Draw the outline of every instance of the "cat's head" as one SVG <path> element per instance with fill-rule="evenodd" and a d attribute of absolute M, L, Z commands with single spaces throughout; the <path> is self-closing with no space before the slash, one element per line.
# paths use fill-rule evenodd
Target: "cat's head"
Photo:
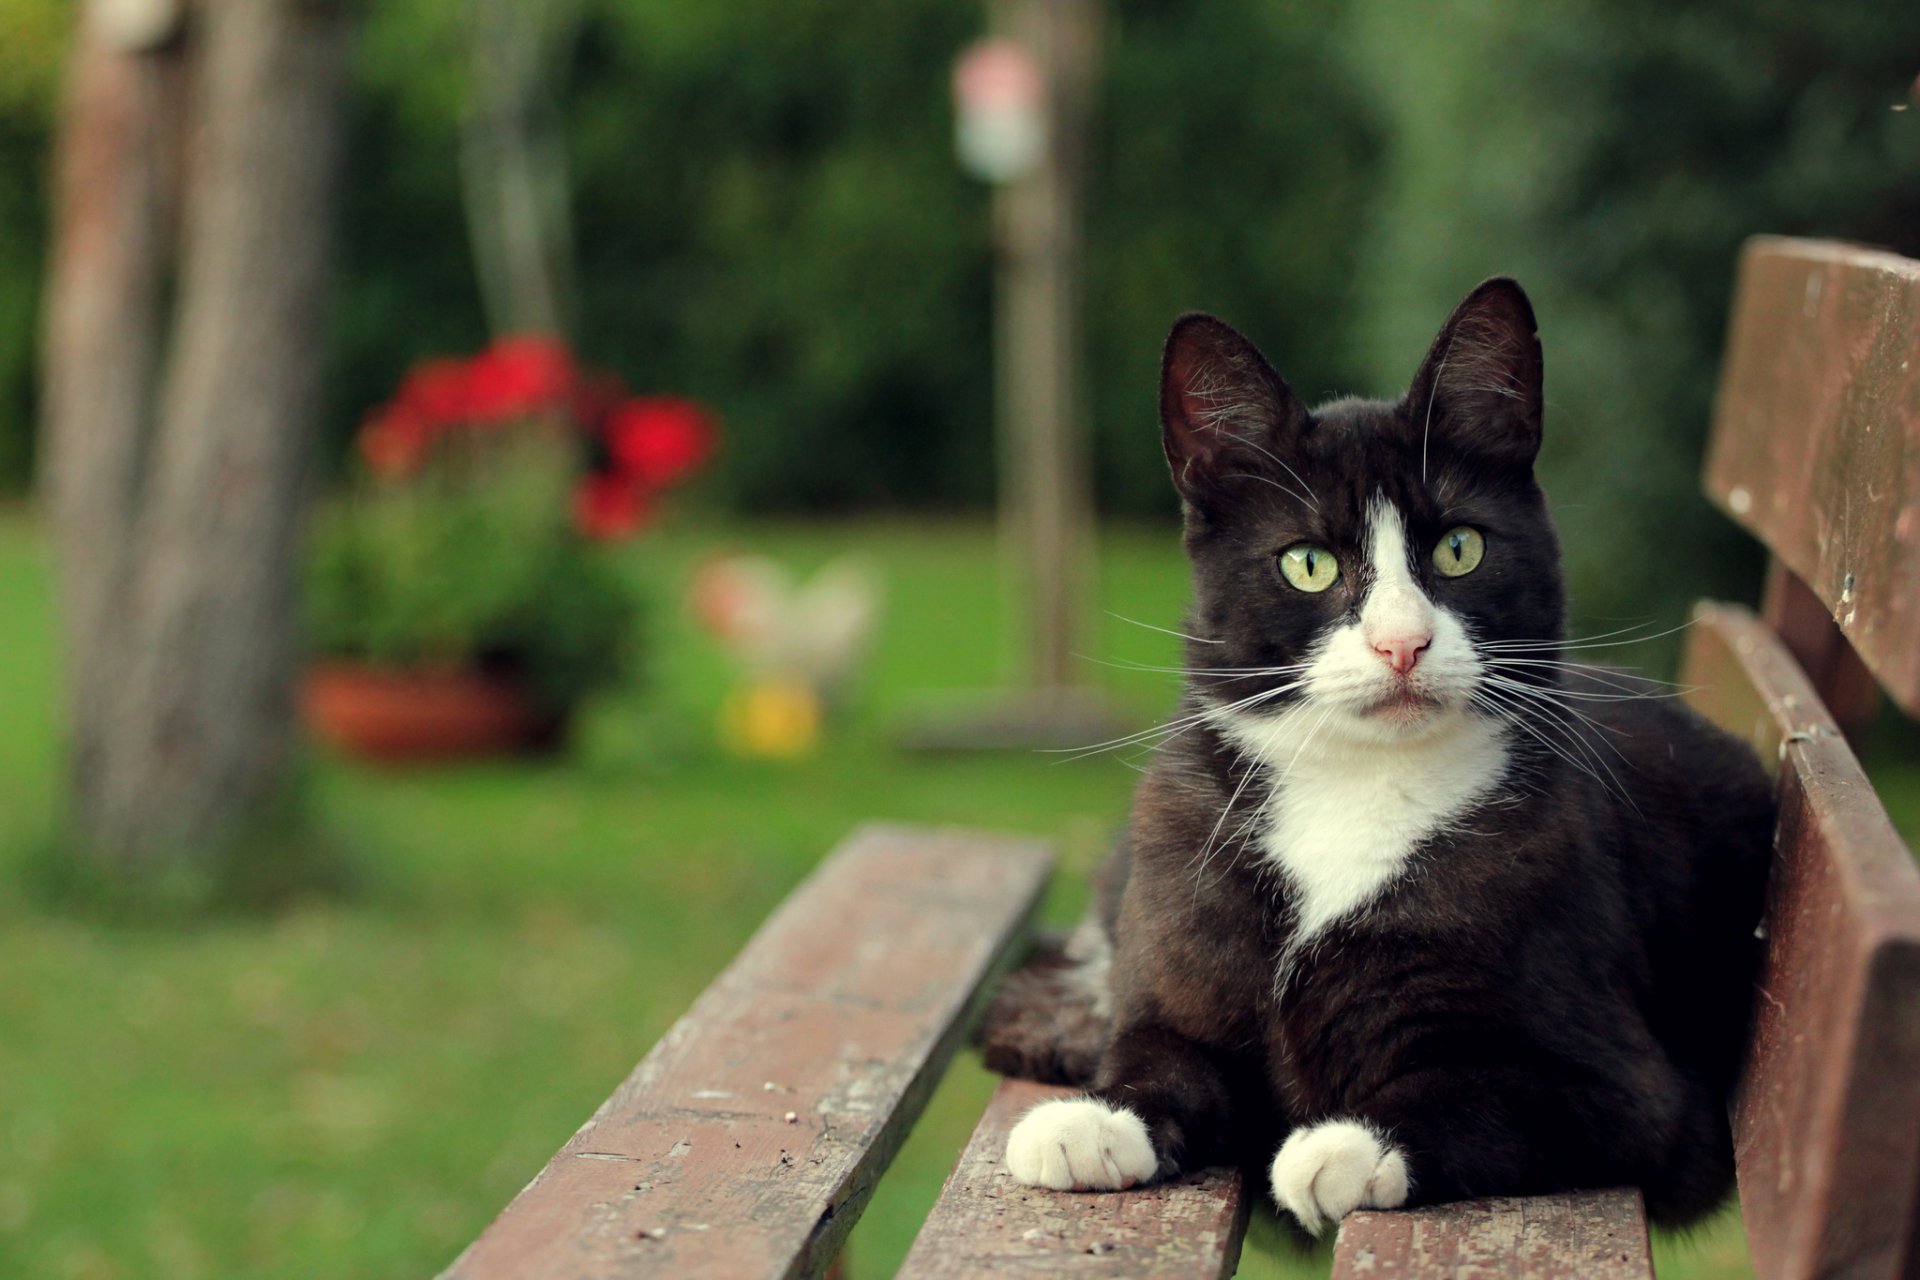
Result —
<path fill-rule="evenodd" d="M 1542 361 L 1531 305 L 1515 281 L 1498 277 L 1477 287 L 1448 318 L 1404 396 L 1396 402 L 1343 399 L 1309 411 L 1247 338 L 1210 315 L 1189 315 L 1176 322 L 1165 348 L 1160 395 L 1164 448 L 1183 506 L 1195 587 L 1190 665 L 1206 671 L 1195 680 L 1217 707 L 1240 702 L 1240 715 L 1308 717 L 1326 740 L 1388 741 L 1415 738 L 1485 710 L 1500 696 L 1487 659 L 1498 652 L 1549 659 L 1562 635 L 1563 594 L 1557 539 L 1532 471 L 1542 432 Z M 1540 684 L 1549 668 L 1502 665 L 1503 676 Z"/>

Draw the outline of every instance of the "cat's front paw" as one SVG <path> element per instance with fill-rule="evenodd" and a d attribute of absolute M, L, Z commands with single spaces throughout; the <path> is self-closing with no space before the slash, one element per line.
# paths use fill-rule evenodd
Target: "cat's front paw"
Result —
<path fill-rule="evenodd" d="M 1020 1183 L 1060 1190 L 1112 1190 L 1128 1188 L 1152 1179 L 1158 1162 L 1144 1122 L 1132 1112 L 1089 1098 L 1051 1100 L 1034 1107 L 1012 1128 L 1005 1153 L 1009 1170 Z"/>
<path fill-rule="evenodd" d="M 1408 1197 L 1409 1181 L 1404 1155 L 1372 1128 L 1353 1120 L 1333 1120 L 1295 1130 L 1284 1142 L 1271 1165 L 1270 1184 L 1278 1206 L 1292 1213 L 1306 1230 L 1316 1236 L 1350 1212 L 1362 1208 L 1390 1209 L 1400 1207 Z"/>

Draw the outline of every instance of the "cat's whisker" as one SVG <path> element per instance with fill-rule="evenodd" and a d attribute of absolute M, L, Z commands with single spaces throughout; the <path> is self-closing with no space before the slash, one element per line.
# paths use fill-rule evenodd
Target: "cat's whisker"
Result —
<path fill-rule="evenodd" d="M 1548 650 L 1570 651 L 1597 648 L 1611 648 L 1640 643 L 1666 637 L 1686 630 L 1695 624 L 1691 619 L 1676 626 L 1646 634 L 1630 634 L 1645 626 L 1656 625 L 1649 622 L 1611 632 L 1565 641 L 1530 640 L 1514 641 L 1490 641 L 1478 646 L 1487 651 L 1497 653 Z"/>
<path fill-rule="evenodd" d="M 1425 418 L 1423 425 L 1421 455 L 1421 481 L 1424 486 L 1428 479 L 1428 452 L 1434 403 L 1438 397 L 1430 392 L 1427 399 Z M 1444 380 L 1447 364 L 1451 357 L 1458 330 L 1454 330 L 1448 334 L 1447 348 L 1442 355 L 1435 373 L 1433 385 L 1437 386 Z"/>
<path fill-rule="evenodd" d="M 1297 500 L 1317 507 L 1317 503 L 1312 503 L 1310 499 L 1302 495 L 1293 489 L 1270 478 L 1247 472 L 1229 472 L 1222 475 L 1222 479 L 1246 479 L 1269 485 L 1286 493 Z"/>
<path fill-rule="evenodd" d="M 1549 689 L 1557 696 L 1584 702 L 1626 702 L 1674 698 L 1692 690 L 1677 689 L 1642 692 L 1628 686 L 1609 684 L 1616 692 L 1599 692 L 1581 689 L 1568 689 L 1564 685 L 1536 683 L 1500 674 L 1496 677 L 1532 689 Z M 1491 669 L 1510 665 L 1497 660 L 1488 660 L 1483 664 Z"/>
<path fill-rule="evenodd" d="M 1260 772 L 1260 767 L 1252 761 L 1247 761 L 1245 769 L 1239 782 L 1222 808 L 1211 831 L 1202 845 L 1200 853 L 1196 855 L 1198 866 L 1195 872 L 1195 890 L 1196 896 L 1207 867 L 1217 852 L 1215 842 L 1227 817 L 1232 811 L 1251 779 Z"/>
<path fill-rule="evenodd" d="M 1200 711 L 1121 737 L 1083 747 L 1073 748 L 1042 748 L 1044 754 L 1064 754 L 1069 762 L 1084 759 L 1097 754 L 1152 742 L 1156 739 L 1171 738 L 1206 720 L 1211 712 Z"/>
<path fill-rule="evenodd" d="M 1261 771 L 1255 766 L 1248 769 L 1228 799 L 1203 845 L 1195 878 L 1196 896 L 1206 869 L 1221 850 L 1245 838 L 1259 823 L 1265 812 L 1264 806 L 1256 805 L 1246 819 L 1224 840 L 1219 839 L 1220 831 L 1252 777 Z M 1323 709 L 1295 750 L 1286 767 L 1272 785 L 1276 791 L 1283 786 L 1322 728 L 1330 721 L 1338 706 L 1330 704 Z"/>
<path fill-rule="evenodd" d="M 1108 616 L 1125 623 L 1197 643 L 1217 645 L 1226 643 L 1223 640 L 1193 636 L 1182 632 L 1133 619 L 1109 610 L 1105 611 Z"/>
<path fill-rule="evenodd" d="M 1542 668 L 1554 672 L 1578 674 L 1595 682 L 1620 691 L 1629 696 L 1655 698 L 1676 696 L 1694 691 L 1698 686 L 1686 686 L 1633 673 L 1590 664 L 1542 659 L 1486 656 L 1482 660 L 1488 666 L 1519 668 Z M 1641 691 L 1636 685 L 1658 686 L 1661 691 Z"/>
<path fill-rule="evenodd" d="M 1160 725 L 1115 739 L 1081 748 L 1053 748 L 1041 749 L 1048 754 L 1064 754 L 1067 761 L 1085 759 L 1094 755 L 1131 746 L 1152 743 L 1155 748 L 1200 724 L 1225 713 L 1247 709 L 1283 695 L 1301 686 L 1305 681 L 1296 681 L 1259 691 L 1230 703 L 1203 707 L 1199 710 Z"/>
<path fill-rule="evenodd" d="M 1209 669 L 1136 662 L 1131 660 L 1102 658 L 1088 654 L 1077 652 L 1071 655 L 1076 660 L 1117 670 L 1155 674 L 1168 674 L 1183 677 L 1189 677 L 1213 674 Z M 1236 680 L 1267 673 L 1256 671 L 1247 671 L 1229 677 Z M 1223 668 L 1218 670 L 1223 672 L 1237 671 L 1241 669 Z"/>
<path fill-rule="evenodd" d="M 1319 511 L 1320 505 L 1313 493 L 1312 487 L 1285 461 L 1253 440 L 1222 430 L 1222 434 L 1227 438 L 1247 447 L 1264 456 L 1286 471 L 1289 476 L 1306 491 L 1307 497 L 1303 499 Z"/>
<path fill-rule="evenodd" d="M 1563 699 L 1566 695 L 1564 691 L 1508 680 L 1504 677 L 1489 676 L 1490 681 L 1515 694 L 1553 708 L 1560 712 L 1576 717 L 1590 727 L 1598 731 L 1621 737 L 1628 736 L 1624 730 L 1598 722 L 1594 718 Z M 1610 741 L 1602 739 L 1616 754 L 1620 754 Z"/>
<path fill-rule="evenodd" d="M 1590 635 L 1551 639 L 1537 637 L 1486 641 L 1486 646 L 1503 648 L 1524 647 L 1556 647 L 1572 644 L 1584 644 L 1616 637 L 1631 637 L 1632 633 L 1657 625 L 1657 619 L 1646 619 L 1611 630 Z M 1625 644 L 1631 640 L 1621 640 Z"/>
<path fill-rule="evenodd" d="M 1281 775 L 1280 781 L 1283 785 L 1292 775 L 1303 755 L 1314 739 L 1331 718 L 1336 707 L 1330 704 L 1305 736 L 1289 761 L 1287 768 Z"/>
<path fill-rule="evenodd" d="M 1596 739 L 1625 764 L 1631 764 L 1626 755 L 1612 739 L 1631 737 L 1625 730 L 1599 721 L 1566 699 L 1572 696 L 1567 691 L 1517 682 L 1496 675 L 1489 677 L 1490 682 L 1509 694 L 1548 708 L 1558 717 L 1572 717 L 1597 733 L 1608 735 Z M 1595 695 L 1604 700 L 1617 700 L 1604 695 Z"/>
<path fill-rule="evenodd" d="M 1190 715 L 1118 738 L 1080 748 L 1041 748 L 1044 754 L 1064 754 L 1064 762 L 1078 761 L 1099 754 L 1141 745 L 1151 745 L 1154 749 L 1207 719 L 1207 712 Z"/>
<path fill-rule="evenodd" d="M 1300 663 L 1269 667 L 1194 667 L 1140 663 L 1129 660 L 1103 659 L 1090 655 L 1075 653 L 1075 659 L 1123 670 L 1156 673 L 1169 673 L 1190 676 L 1230 676 L 1237 679 L 1265 676 L 1291 675 L 1307 670 L 1311 664 Z"/>
<path fill-rule="evenodd" d="M 1555 744 L 1542 730 L 1534 732 L 1535 738 L 1615 795 L 1631 809 L 1639 810 L 1624 785 L 1598 752 L 1589 738 L 1559 712 L 1571 712 L 1590 725 L 1599 726 L 1573 708 L 1560 706 L 1545 699 L 1535 699 L 1531 702 L 1511 690 L 1484 683 L 1475 693 L 1507 707 L 1516 715 L 1524 716 L 1537 731 L 1552 726 L 1566 745 Z M 1624 761 L 1625 757 L 1610 743 L 1606 743 Z M 1510 718 L 1508 722 L 1519 726 L 1521 722 Z M 1599 771 L 1605 771 L 1606 777 L 1602 778 Z"/>
<path fill-rule="evenodd" d="M 1549 702 L 1540 703 L 1538 708 L 1548 720 L 1558 726 L 1566 741 L 1595 767 L 1605 772 L 1615 785 L 1616 793 L 1630 806 L 1637 810 L 1629 791 L 1598 748 L 1605 747 L 1623 766 L 1631 767 L 1631 762 L 1618 745 L 1606 737 L 1591 737 L 1581 731 L 1575 720 L 1594 730 L 1610 733 L 1619 732 L 1599 723 L 1574 708 Z"/>
<path fill-rule="evenodd" d="M 1498 719 L 1527 734 L 1572 767 L 1585 774 L 1604 789 L 1613 792 L 1614 788 L 1588 765 L 1552 739 L 1537 720 L 1536 716 L 1523 706 L 1508 703 L 1493 690 L 1485 689 L 1476 692 L 1476 698 L 1484 697 L 1486 706 Z"/>

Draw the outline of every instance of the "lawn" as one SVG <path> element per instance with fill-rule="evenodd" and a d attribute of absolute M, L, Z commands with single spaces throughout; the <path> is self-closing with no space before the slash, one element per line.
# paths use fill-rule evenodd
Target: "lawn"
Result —
<path fill-rule="evenodd" d="M 1112 755 L 1074 762 L 1033 754 L 933 760 L 892 750 L 887 727 L 903 715 L 1009 678 L 1015 666 L 991 531 L 981 524 L 887 523 L 692 531 L 654 538 L 635 552 L 633 570 L 656 588 L 648 682 L 592 709 L 566 762 L 389 773 L 318 758 L 308 772 L 313 812 L 356 871 L 352 891 L 188 922 L 132 924 L 46 901 L 30 873 L 51 828 L 56 782 L 55 646 L 43 549 L 30 523 L 16 515 L 0 526 L 0 1006 L 0 1275 L 43 1277 L 383 1277 L 432 1274 L 468 1241 L 612 1088 L 820 855 L 862 818 L 961 823 L 1045 834 L 1059 843 L 1067 867 L 1048 910 L 1065 919 L 1122 811 L 1134 774 Z M 866 691 L 826 752 L 785 765 L 739 761 L 714 747 L 714 718 L 729 675 L 677 608 L 690 566 L 723 546 L 765 550 L 802 567 L 849 549 L 869 557 L 887 580 L 888 611 Z M 1099 613 L 1085 672 L 1146 720 L 1170 700 L 1168 678 L 1109 664 L 1168 662 L 1176 642 L 1120 618 L 1175 626 L 1186 575 L 1170 530 L 1117 529 L 1104 537 Z M 852 1237 L 855 1276 L 889 1275 L 991 1087 L 976 1062 L 960 1062 Z M 1661 1246 L 1666 1275 L 1744 1275 L 1737 1232 L 1727 1222 Z M 1322 1274 L 1325 1255 L 1300 1260 L 1261 1225 L 1243 1275 Z"/>

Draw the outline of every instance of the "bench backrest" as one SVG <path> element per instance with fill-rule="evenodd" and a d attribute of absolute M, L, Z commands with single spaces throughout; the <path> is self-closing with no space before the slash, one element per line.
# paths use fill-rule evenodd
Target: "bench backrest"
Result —
<path fill-rule="evenodd" d="M 1883 689 L 1909 714 L 1920 714 L 1920 265 L 1889 254 L 1834 244 L 1766 238 L 1748 244 L 1741 265 L 1705 476 L 1708 495 L 1773 553 L 1762 619 L 1734 606 L 1702 605 L 1690 637 L 1686 679 L 1697 705 L 1778 763 L 1781 807 L 1764 929 L 1769 944 L 1757 995 L 1754 1041 L 1734 1113 L 1741 1200 L 1758 1277 L 1920 1277 L 1920 875 L 1851 749 Z"/>

